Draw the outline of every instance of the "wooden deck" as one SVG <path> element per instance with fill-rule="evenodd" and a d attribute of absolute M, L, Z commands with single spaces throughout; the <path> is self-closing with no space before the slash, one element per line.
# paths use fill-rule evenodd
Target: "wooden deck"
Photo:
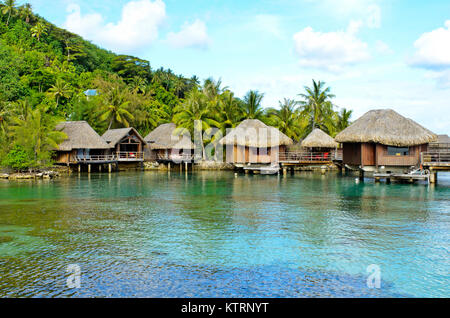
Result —
<path fill-rule="evenodd" d="M 308 152 L 302 151 L 281 153 L 280 155 L 279 162 L 284 166 L 298 166 L 321 165 L 329 165 L 338 162 L 342 162 L 342 149 L 337 151 L 329 152 Z"/>
<path fill-rule="evenodd" d="M 421 153 L 421 164 L 424 169 L 427 169 L 431 171 L 449 171 L 450 169 L 450 152 L 446 151 L 445 152 L 439 151 L 435 151 L 431 152 Z"/>

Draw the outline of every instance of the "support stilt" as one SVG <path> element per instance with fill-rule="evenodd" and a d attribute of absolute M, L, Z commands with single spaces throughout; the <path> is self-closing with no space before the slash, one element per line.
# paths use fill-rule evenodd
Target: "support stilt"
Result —
<path fill-rule="evenodd" d="M 108 164 L 108 172 L 111 173 L 112 171 L 112 165 L 110 164 Z"/>
<path fill-rule="evenodd" d="M 81 173 L 81 164 L 78 164 L 78 173 Z"/>
<path fill-rule="evenodd" d="M 88 167 L 88 173 L 91 173 L 91 164 L 89 164 Z"/>

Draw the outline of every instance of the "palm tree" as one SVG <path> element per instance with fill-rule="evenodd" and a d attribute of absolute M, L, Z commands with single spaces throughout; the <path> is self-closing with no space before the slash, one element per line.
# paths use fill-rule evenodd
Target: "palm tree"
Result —
<path fill-rule="evenodd" d="M 148 84 L 146 80 L 141 77 L 137 76 L 133 78 L 130 84 L 131 87 L 134 94 L 138 94 L 140 92 L 145 95 L 147 87 Z"/>
<path fill-rule="evenodd" d="M 40 21 L 32 28 L 31 27 L 32 36 L 37 38 L 38 42 L 40 42 L 40 39 L 42 35 L 47 35 L 47 30 L 45 24 Z"/>
<path fill-rule="evenodd" d="M 199 137 L 199 142 L 202 148 L 202 159 L 206 158 L 206 154 L 203 139 L 203 132 L 213 126 L 218 127 L 219 125 L 212 117 L 211 108 L 209 107 L 207 98 L 202 92 L 197 89 L 193 89 L 187 96 L 183 104 L 182 104 L 175 109 L 176 115 L 175 113 L 174 119 L 175 123 L 181 128 L 183 128 L 191 133 L 191 135 L 200 132 Z"/>
<path fill-rule="evenodd" d="M 3 7 L 2 12 L 4 15 L 8 15 L 6 26 L 8 27 L 10 20 L 11 16 L 15 15 L 17 11 L 16 4 L 16 0 L 5 0 L 4 6 Z"/>
<path fill-rule="evenodd" d="M 225 90 L 220 97 L 219 102 L 215 110 L 216 118 L 219 125 L 218 128 L 225 134 L 227 128 L 235 128 L 240 121 L 242 117 L 242 110 L 240 107 L 239 101 L 234 97 L 234 93 L 229 90 Z"/>
<path fill-rule="evenodd" d="M 277 128 L 283 133 L 289 137 L 295 140 L 299 139 L 301 135 L 305 125 L 299 112 L 297 108 L 298 102 L 290 99 L 285 99 L 279 102 L 280 109 L 269 109 L 268 114 L 273 122 L 272 125 Z"/>
<path fill-rule="evenodd" d="M 250 90 L 244 98 L 243 103 L 243 110 L 242 108 L 243 113 L 243 117 L 246 119 L 263 119 L 264 115 L 264 111 L 261 104 L 264 94 L 260 93 L 257 91 Z"/>
<path fill-rule="evenodd" d="M 103 108 L 103 114 L 101 114 L 100 119 L 102 121 L 109 121 L 108 130 L 113 126 L 114 121 L 126 127 L 130 127 L 129 121 L 134 120 L 134 116 L 129 112 L 128 107 L 130 102 L 125 100 L 124 96 L 117 91 L 119 90 L 112 91 L 111 97 L 106 103 L 106 104 Z"/>
<path fill-rule="evenodd" d="M 350 119 L 352 115 L 353 111 L 352 110 L 348 110 L 344 108 L 342 108 L 340 112 L 337 114 L 338 118 L 337 117 L 337 122 L 336 126 L 337 132 L 339 132 L 350 126 Z"/>
<path fill-rule="evenodd" d="M 58 148 L 58 146 L 67 136 L 62 132 L 53 130 L 57 123 L 54 117 L 46 114 L 47 110 L 45 107 L 38 107 L 34 110 L 29 110 L 29 114 L 25 115 L 26 119 L 18 117 L 12 119 L 13 124 L 11 127 L 11 135 L 16 145 L 19 145 L 30 150 L 34 157 L 34 163 L 38 166 L 48 163 L 51 158 L 51 151 Z"/>
<path fill-rule="evenodd" d="M 25 4 L 19 8 L 19 16 L 20 14 L 21 18 L 24 18 L 26 23 L 29 24 L 32 17 L 33 17 L 33 13 L 31 4 L 27 3 Z"/>
<path fill-rule="evenodd" d="M 71 93 L 70 85 L 66 83 L 61 79 L 57 79 L 55 84 L 48 90 L 48 95 L 49 95 L 56 99 L 56 106 L 58 109 L 60 99 L 63 98 L 69 98 Z"/>
<path fill-rule="evenodd" d="M 325 88 L 325 82 L 317 82 L 313 79 L 313 87 L 309 87 L 305 86 L 306 94 L 298 94 L 304 99 L 300 103 L 302 111 L 302 115 L 306 116 L 310 119 L 311 125 L 311 131 L 316 128 L 321 128 L 324 124 L 324 119 L 330 109 L 332 110 L 334 106 L 330 100 L 336 96 L 330 93 L 331 90 L 329 86 Z"/>

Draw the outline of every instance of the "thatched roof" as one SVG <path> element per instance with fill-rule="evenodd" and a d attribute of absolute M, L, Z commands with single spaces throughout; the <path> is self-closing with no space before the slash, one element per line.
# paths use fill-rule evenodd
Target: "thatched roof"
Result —
<path fill-rule="evenodd" d="M 259 148 L 268 147 L 274 147 L 284 145 L 288 146 L 293 144 L 293 140 L 281 132 L 276 128 L 266 125 L 258 119 L 247 119 L 235 128 L 228 134 L 220 140 L 220 143 L 224 145 L 236 145 Z"/>
<path fill-rule="evenodd" d="M 437 136 L 433 133 L 410 119 L 404 117 L 389 108 L 385 110 L 373 110 L 368 112 L 343 131 L 336 136 L 335 141 L 342 143 L 361 143 L 370 142 L 399 147 L 426 144 L 437 140 Z"/>
<path fill-rule="evenodd" d="M 191 140 L 189 136 L 181 134 L 181 135 L 176 131 L 177 129 L 176 124 L 171 123 L 161 125 L 154 130 L 148 135 L 144 138 L 145 140 L 152 150 L 167 149 L 194 149 L 194 145 Z"/>
<path fill-rule="evenodd" d="M 122 139 L 132 134 L 135 134 L 141 141 L 141 142 L 145 144 L 145 141 L 143 137 L 138 133 L 136 129 L 130 127 L 130 128 L 115 129 L 111 129 L 105 132 L 102 137 L 111 147 L 115 147 Z"/>
<path fill-rule="evenodd" d="M 70 151 L 73 149 L 109 149 L 110 147 L 97 133 L 86 121 L 77 121 L 73 122 L 65 122 L 58 125 L 55 129 L 65 133 L 69 137 L 60 144 L 58 150 L 63 151 Z"/>
<path fill-rule="evenodd" d="M 438 137 L 436 143 L 443 144 L 450 144 L 450 137 L 448 135 L 444 135 L 444 134 L 442 135 L 438 135 Z"/>
<path fill-rule="evenodd" d="M 321 130 L 317 128 L 315 128 L 301 143 L 302 147 L 311 148 L 336 148 L 338 145 L 333 138 Z"/>

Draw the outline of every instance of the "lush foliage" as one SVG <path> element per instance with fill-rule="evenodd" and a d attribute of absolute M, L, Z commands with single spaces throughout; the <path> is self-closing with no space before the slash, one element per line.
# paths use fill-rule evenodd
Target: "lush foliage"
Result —
<path fill-rule="evenodd" d="M 203 120 L 203 129 L 214 127 L 225 133 L 226 129 L 235 127 L 243 120 L 249 118 L 258 119 L 275 126 L 295 140 L 301 139 L 316 126 L 333 135 L 345 128 L 349 123 L 351 112 L 343 109 L 338 113 L 330 100 L 334 97 L 322 82 L 313 82 L 313 89 L 306 88 L 306 93 L 301 95 L 302 101 L 283 100 L 279 109 L 263 109 L 262 104 L 264 94 L 252 90 L 241 100 L 219 81 L 208 79 L 201 83 L 197 77 L 187 78 L 164 69 L 151 70 L 150 62 L 133 56 L 115 54 L 100 48 L 76 35 L 55 26 L 33 13 L 31 6 L 27 4 L 19 7 L 14 0 L 0 2 L 0 145 L 0 160 L 7 166 L 13 166 L 11 159 L 12 154 L 28 155 L 26 163 L 30 168 L 51 164 L 51 155 L 62 136 L 54 131 L 58 121 L 71 120 L 86 120 L 100 135 L 109 128 L 134 127 L 144 136 L 162 123 L 174 122 L 181 127 L 192 131 L 195 120 Z"/>

